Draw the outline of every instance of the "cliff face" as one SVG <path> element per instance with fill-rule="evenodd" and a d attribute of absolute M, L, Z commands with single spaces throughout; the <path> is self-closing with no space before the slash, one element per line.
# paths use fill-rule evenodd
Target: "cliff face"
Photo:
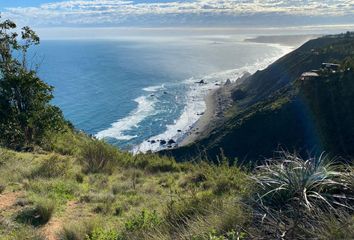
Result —
<path fill-rule="evenodd" d="M 259 71 L 253 75 L 249 79 L 233 90 L 234 103 L 224 124 L 212 130 L 210 135 L 190 145 L 162 153 L 170 154 L 181 160 L 202 155 L 206 155 L 209 159 L 214 160 L 221 152 L 231 159 L 237 158 L 242 162 L 254 162 L 272 156 L 276 150 L 285 149 L 302 153 L 319 153 L 323 150 L 334 155 L 349 156 L 354 156 L 354 104 L 354 77 L 352 69 L 335 73 L 329 72 L 323 72 L 320 77 L 305 81 L 298 80 L 302 73 L 308 71 L 320 68 L 323 62 L 346 62 L 354 57 L 354 38 L 352 34 L 329 36 L 309 41 L 300 48 L 280 59 L 263 71 Z"/>

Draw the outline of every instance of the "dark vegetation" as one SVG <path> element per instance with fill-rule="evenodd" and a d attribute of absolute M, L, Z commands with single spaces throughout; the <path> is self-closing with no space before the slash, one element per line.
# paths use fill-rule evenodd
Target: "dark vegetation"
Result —
<path fill-rule="evenodd" d="M 38 36 L 29 27 L 23 27 L 19 36 L 15 31 L 17 25 L 8 19 L 0 23 L 0 140 L 2 145 L 16 150 L 31 148 L 35 145 L 41 145 L 45 140 L 46 134 L 61 130 L 66 124 L 64 120 L 60 109 L 50 104 L 50 101 L 53 97 L 52 93 L 53 87 L 49 86 L 39 78 L 34 70 L 28 69 L 27 62 L 27 50 L 33 45 L 37 45 L 40 41 Z M 19 54 L 22 56 L 18 58 L 14 57 Z"/>
<path fill-rule="evenodd" d="M 103 142 L 89 137 L 72 129 L 62 116 L 58 109 L 50 105 L 51 88 L 39 79 L 34 71 L 25 69 L 25 58 L 21 61 L 12 58 L 10 52 L 20 50 L 25 54 L 30 44 L 40 41 L 29 28 L 24 28 L 22 38 L 26 45 L 17 45 L 17 36 L 8 32 L 15 27 L 12 22 L 6 21 L 1 24 L 0 46 L 2 51 L 0 89 L 2 112 L 0 120 L 2 130 L 0 153 L 0 240 L 11 240 L 35 239 L 62 240 L 180 239 L 207 240 L 264 239 L 354 239 L 353 197 L 354 181 L 353 167 L 348 164 L 339 163 L 328 157 L 319 157 L 304 159 L 295 154 L 284 153 L 256 168 L 250 168 L 234 164 L 222 153 L 214 165 L 200 157 L 192 162 L 178 163 L 172 158 L 150 154 L 133 155 L 119 150 Z M 290 90 L 285 90 L 266 102 L 258 105 L 261 111 L 280 109 L 291 101 L 290 95 L 281 95 Z M 305 85 L 293 96 L 321 96 L 312 92 L 319 88 Z M 347 85 L 345 73 L 338 75 L 338 81 L 344 82 L 339 91 L 344 91 Z M 328 117 L 323 117 L 321 124 L 325 125 Z M 350 99 L 352 93 L 341 93 Z M 254 112 L 250 111 L 246 116 L 252 118 Z M 333 101 L 340 97 L 333 92 Z M 342 141 L 346 144 L 347 136 L 343 135 Z M 322 104 L 312 100 L 315 107 Z M 325 82 L 337 81 L 333 78 Z M 318 114 L 326 115 L 319 110 Z M 255 141 L 254 150 L 258 147 Z"/>
<path fill-rule="evenodd" d="M 284 149 L 298 152 L 305 157 L 309 154 L 320 154 L 323 150 L 335 156 L 342 156 L 348 158 L 352 158 L 354 154 L 354 131 L 353 127 L 354 111 L 354 80 L 354 33 L 341 34 L 343 35 L 327 36 L 309 41 L 298 49 L 285 56 L 264 70 L 257 72 L 233 90 L 234 107 L 227 113 L 228 117 L 223 124 L 212 130 L 210 135 L 188 146 L 162 153 L 173 156 L 180 161 L 197 157 L 202 154 L 213 160 L 222 152 L 231 159 L 238 158 L 241 162 L 253 164 L 267 158 L 272 157 L 275 149 Z M 341 68 L 338 72 L 324 71 L 320 72 L 320 77 L 305 81 L 298 80 L 303 72 L 320 69 L 323 62 L 341 63 Z"/>

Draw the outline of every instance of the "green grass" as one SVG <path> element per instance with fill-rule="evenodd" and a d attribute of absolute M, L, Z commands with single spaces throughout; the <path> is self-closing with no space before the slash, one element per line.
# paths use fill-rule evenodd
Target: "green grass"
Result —
<path fill-rule="evenodd" d="M 0 223 L 0 239 L 20 239 L 21 235 L 32 236 L 27 239 L 41 239 L 41 227 L 54 217 L 63 223 L 57 239 L 69 240 L 158 239 L 197 239 L 206 240 L 251 239 L 263 236 L 276 237 L 293 228 L 295 216 L 293 209 L 300 201 L 302 222 L 296 232 L 297 236 L 312 237 L 315 233 L 324 239 L 332 237 L 352 236 L 352 210 L 336 204 L 348 204 L 349 199 L 342 201 L 336 197 L 336 193 L 352 194 L 353 184 L 353 168 L 340 165 L 328 164 L 324 161 L 304 161 L 291 155 L 286 155 L 279 159 L 274 159 L 253 173 L 247 172 L 234 165 L 229 165 L 227 159 L 222 158 L 220 164 L 212 164 L 201 161 L 197 163 L 177 163 L 172 159 L 151 154 L 134 156 L 111 147 L 102 142 L 86 139 L 75 153 L 64 155 L 58 152 L 22 153 L 0 149 L 0 184 L 6 187 L 2 193 L 20 192 L 21 196 L 14 206 L 2 211 Z M 106 162 L 101 167 L 97 167 L 95 157 Z M 308 232 L 305 227 L 316 226 L 319 231 Z M 309 196 L 300 198 L 305 188 Z M 315 191 L 325 199 L 313 197 Z M 327 206 L 320 209 L 316 206 Z"/>

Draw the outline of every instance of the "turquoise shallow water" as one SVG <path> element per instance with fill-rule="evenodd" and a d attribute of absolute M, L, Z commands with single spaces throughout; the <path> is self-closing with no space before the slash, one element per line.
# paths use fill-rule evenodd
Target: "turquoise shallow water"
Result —
<path fill-rule="evenodd" d="M 177 129 L 186 129 L 197 120 L 196 111 L 203 111 L 205 107 L 203 103 L 203 95 L 218 82 L 224 81 L 228 78 L 235 79 L 244 71 L 254 71 L 283 54 L 283 50 L 278 47 L 261 44 L 246 43 L 224 36 L 218 38 L 205 36 L 199 38 L 166 40 L 161 36 L 155 40 L 140 38 L 120 40 L 54 40 L 42 41 L 41 45 L 33 51 L 33 62 L 40 63 L 39 74 L 43 79 L 55 87 L 55 96 L 54 103 L 62 108 L 65 115 L 77 128 L 106 139 L 110 142 L 122 148 L 130 148 L 155 136 L 172 138 L 177 133 Z M 194 83 L 203 79 L 208 79 L 209 85 L 199 88 Z M 141 148 L 150 148 L 146 141 Z"/>

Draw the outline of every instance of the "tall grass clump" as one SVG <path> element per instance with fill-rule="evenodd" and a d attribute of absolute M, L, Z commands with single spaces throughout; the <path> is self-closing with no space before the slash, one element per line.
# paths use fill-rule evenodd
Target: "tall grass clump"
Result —
<path fill-rule="evenodd" d="M 153 174 L 156 173 L 173 172 L 177 172 L 181 170 L 181 168 L 182 164 L 177 164 L 175 160 L 172 158 L 164 156 L 158 156 L 160 155 L 149 153 L 151 154 L 140 154 L 133 156 L 129 154 L 125 156 L 125 166 L 128 167 L 133 167 L 141 169 Z"/>
<path fill-rule="evenodd" d="M 304 229 L 312 227 L 314 221 L 318 220 L 322 214 L 331 214 L 335 215 L 342 209 L 351 209 L 351 204 L 353 193 L 347 171 L 343 170 L 343 166 L 339 165 L 323 156 L 316 158 L 312 158 L 305 160 L 296 155 L 285 153 L 278 159 L 273 159 L 268 161 L 263 165 L 258 167 L 257 171 L 254 178 L 257 187 L 254 193 L 254 199 L 256 203 L 254 207 L 261 223 L 266 226 L 267 235 L 285 238 L 301 238 L 306 236 Z"/>
<path fill-rule="evenodd" d="M 51 201 L 43 199 L 34 204 L 33 206 L 27 207 L 20 211 L 18 215 L 16 217 L 16 221 L 21 223 L 33 225 L 31 226 L 40 226 L 46 224 L 51 218 L 54 212 L 55 206 L 55 204 Z"/>
<path fill-rule="evenodd" d="M 86 220 L 82 222 L 70 222 L 66 224 L 63 228 L 57 235 L 58 239 L 61 240 L 79 240 L 90 239 L 94 230 L 98 225 L 97 221 L 95 219 L 91 219 L 90 221 Z"/>
<path fill-rule="evenodd" d="M 110 145 L 102 141 L 98 140 L 91 140 L 82 147 L 81 153 L 80 160 L 83 166 L 83 171 L 86 173 L 93 173 L 106 172 L 110 173 L 113 167 L 117 162 L 119 157 L 119 153 L 117 149 Z"/>
<path fill-rule="evenodd" d="M 66 224 L 63 228 L 57 235 L 57 240 L 123 240 L 117 230 L 106 228 L 101 226 L 105 219 L 97 218 L 92 218 L 90 219 L 86 219 L 80 222 L 70 222 Z"/>

